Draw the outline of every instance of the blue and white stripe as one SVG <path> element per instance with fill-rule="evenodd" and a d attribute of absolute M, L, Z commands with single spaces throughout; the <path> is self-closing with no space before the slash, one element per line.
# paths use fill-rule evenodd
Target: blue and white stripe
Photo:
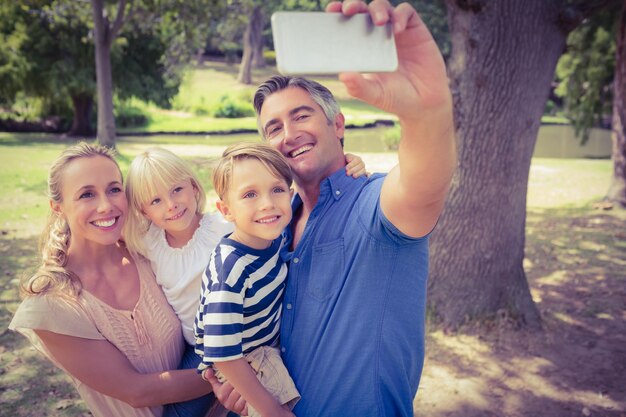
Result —
<path fill-rule="evenodd" d="M 195 321 L 196 353 L 204 357 L 199 369 L 203 369 L 214 362 L 234 360 L 260 346 L 273 344 L 277 339 L 280 326 L 280 319 L 287 267 L 280 257 L 281 238 L 276 239 L 268 249 L 256 250 L 224 237 L 211 255 L 210 262 L 203 276 L 200 304 Z"/>

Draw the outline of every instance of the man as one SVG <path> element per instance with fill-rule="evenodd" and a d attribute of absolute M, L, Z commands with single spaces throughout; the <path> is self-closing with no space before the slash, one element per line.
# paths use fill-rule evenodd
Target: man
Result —
<path fill-rule="evenodd" d="M 273 77 L 259 87 L 254 98 L 260 132 L 264 138 L 288 159 L 297 188 L 292 225 L 286 232 L 291 241 L 289 273 L 283 304 L 281 347 L 283 358 L 302 396 L 294 411 L 297 416 L 410 416 L 422 369 L 424 353 L 425 298 L 428 263 L 428 236 L 440 215 L 456 162 L 451 98 L 443 60 L 433 39 L 413 8 L 406 4 L 394 8 L 385 0 L 376 0 L 368 6 L 360 1 L 329 4 L 327 11 L 351 14 L 368 11 L 378 26 L 392 20 L 400 67 L 395 73 L 362 75 L 354 73 L 340 74 L 350 95 L 398 116 L 402 130 L 398 165 L 387 174 L 355 179 L 345 176 L 343 150 L 344 118 L 330 92 L 321 85 L 301 78 Z"/>

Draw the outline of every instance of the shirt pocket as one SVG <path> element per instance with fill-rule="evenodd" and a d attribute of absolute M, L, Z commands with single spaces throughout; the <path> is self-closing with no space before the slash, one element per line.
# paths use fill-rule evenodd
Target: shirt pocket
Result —
<path fill-rule="evenodd" d="M 306 293 L 314 299 L 321 302 L 328 300 L 335 294 L 341 285 L 344 273 L 344 243 L 343 238 L 337 240 L 319 245 L 314 248 L 311 261 L 311 271 L 309 278 Z"/>

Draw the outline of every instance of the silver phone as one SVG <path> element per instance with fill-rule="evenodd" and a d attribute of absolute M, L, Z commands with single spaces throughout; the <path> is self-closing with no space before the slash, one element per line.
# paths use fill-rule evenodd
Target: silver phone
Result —
<path fill-rule="evenodd" d="M 341 72 L 394 72 L 399 64 L 391 25 L 375 26 L 368 14 L 357 14 L 348 18 L 340 13 L 311 12 L 275 12 L 271 18 L 273 36 L 278 72 L 287 75 L 310 74 L 333 74 Z"/>

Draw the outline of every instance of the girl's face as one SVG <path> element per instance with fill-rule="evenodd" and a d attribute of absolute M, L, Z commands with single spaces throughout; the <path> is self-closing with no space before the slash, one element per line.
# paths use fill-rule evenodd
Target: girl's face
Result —
<path fill-rule="evenodd" d="M 90 244 L 109 245 L 114 244 L 120 239 L 123 225 L 127 212 L 128 206 L 123 187 L 121 174 L 116 164 L 108 158 L 98 155 L 91 157 L 83 157 L 72 160 L 66 167 L 62 175 L 61 189 L 62 203 L 51 202 L 52 209 L 67 220 L 71 233 L 70 246 Z"/>
<path fill-rule="evenodd" d="M 158 227 L 171 234 L 186 232 L 195 227 L 196 214 L 198 213 L 197 198 L 198 191 L 189 178 L 173 185 L 168 188 L 158 188 L 157 193 L 148 201 L 142 205 L 142 211 L 145 217 L 147 218 Z"/>

